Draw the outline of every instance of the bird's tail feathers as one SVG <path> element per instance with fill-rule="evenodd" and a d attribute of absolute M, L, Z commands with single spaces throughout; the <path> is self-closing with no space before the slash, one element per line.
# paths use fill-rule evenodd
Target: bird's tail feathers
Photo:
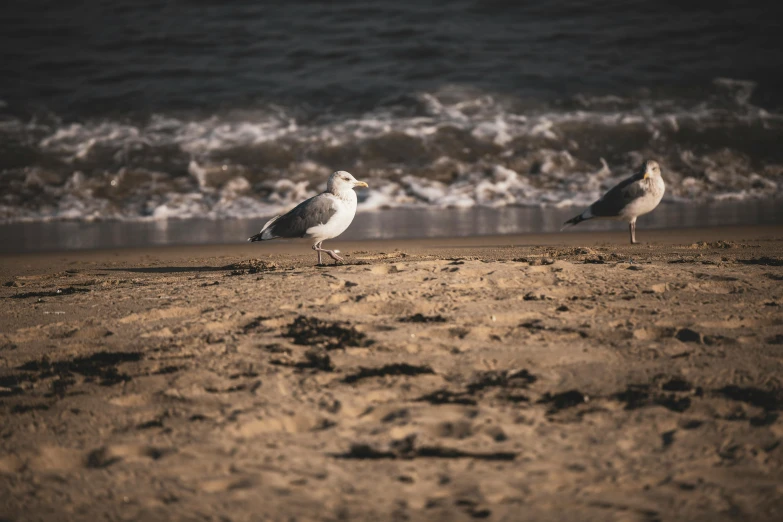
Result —
<path fill-rule="evenodd" d="M 270 227 L 275 221 L 281 217 L 281 215 L 278 215 L 269 220 L 262 228 L 260 232 L 248 238 L 248 242 L 254 242 L 267 240 L 276 238 L 275 237 L 270 229 Z"/>
<path fill-rule="evenodd" d="M 278 215 L 277 215 L 270 219 L 262 228 L 262 232 L 269 227 L 279 219 L 282 215 L 282 214 Z"/>
<path fill-rule="evenodd" d="M 582 213 L 564 222 L 562 228 L 561 226 L 561 231 L 571 226 L 574 226 L 584 221 L 591 219 L 593 216 L 589 208 Z"/>

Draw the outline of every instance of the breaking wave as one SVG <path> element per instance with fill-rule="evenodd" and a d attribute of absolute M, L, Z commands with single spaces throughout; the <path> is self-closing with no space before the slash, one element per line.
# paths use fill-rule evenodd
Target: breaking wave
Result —
<path fill-rule="evenodd" d="M 386 101 L 364 114 L 312 114 L 301 108 L 274 105 L 207 116 L 191 114 L 157 114 L 141 118 L 66 122 L 49 115 L 25 120 L 5 113 L 10 109 L 0 103 L 0 153 L 4 159 L 0 179 L 0 222 L 64 220 L 161 220 L 177 218 L 253 218 L 273 215 L 322 190 L 328 173 L 342 168 L 369 182 L 371 189 L 360 192 L 360 211 L 396 207 L 438 207 L 567 206 L 588 204 L 649 157 L 661 162 L 669 201 L 712 201 L 729 199 L 776 198 L 783 196 L 783 116 L 749 104 L 754 83 L 718 78 L 702 101 L 687 103 L 664 99 L 579 96 L 559 103 L 542 106 L 506 95 L 453 86 Z"/>

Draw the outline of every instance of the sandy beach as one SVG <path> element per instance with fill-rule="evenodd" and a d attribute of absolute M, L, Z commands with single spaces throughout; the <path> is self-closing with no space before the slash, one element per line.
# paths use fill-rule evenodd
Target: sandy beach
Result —
<path fill-rule="evenodd" d="M 318 267 L 307 243 L 250 244 L 0 255 L 0 413 L 0 520 L 414 520 L 780 520 L 783 515 L 783 308 L 783 226 L 771 226 L 639 230 L 640 245 L 628 246 L 626 231 L 383 241 L 329 241 L 347 257 L 344 265 Z"/>

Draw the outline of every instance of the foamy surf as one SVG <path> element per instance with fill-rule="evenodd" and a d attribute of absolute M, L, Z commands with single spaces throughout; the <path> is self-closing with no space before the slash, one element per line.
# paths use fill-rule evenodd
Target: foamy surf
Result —
<path fill-rule="evenodd" d="M 275 105 L 201 118 L 155 114 L 141 122 L 103 120 L 66 123 L 51 119 L 26 121 L 7 116 L 0 123 L 0 131 L 9 160 L 0 177 L 0 221 L 5 222 L 65 220 L 137 220 L 258 218 L 276 214 L 321 191 L 325 176 L 340 167 L 371 181 L 371 189 L 360 193 L 359 211 L 392 208 L 450 208 L 523 206 L 556 207 L 587 205 L 646 158 L 655 157 L 663 166 L 668 201 L 694 201 L 766 199 L 783 197 L 783 163 L 776 144 L 783 138 L 783 116 L 749 104 L 753 83 L 719 78 L 708 97 L 696 103 L 617 97 L 576 97 L 562 107 L 528 107 L 508 96 L 455 88 L 414 95 L 357 115 L 300 116 L 299 111 Z"/>

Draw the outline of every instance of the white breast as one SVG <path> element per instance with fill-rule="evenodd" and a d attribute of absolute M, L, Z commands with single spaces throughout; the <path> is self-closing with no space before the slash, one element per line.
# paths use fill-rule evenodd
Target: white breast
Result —
<path fill-rule="evenodd" d="M 665 191 L 665 186 L 662 178 L 658 177 L 652 179 L 644 196 L 636 199 L 623 209 L 621 214 L 624 219 L 631 220 L 637 217 L 650 212 L 656 208 L 662 199 Z"/>
<path fill-rule="evenodd" d="M 357 198 L 354 190 L 349 190 L 345 193 L 339 196 L 329 195 L 336 212 L 326 223 L 312 227 L 307 230 L 307 235 L 317 241 L 321 241 L 339 236 L 349 227 L 355 216 L 357 205 Z"/>

